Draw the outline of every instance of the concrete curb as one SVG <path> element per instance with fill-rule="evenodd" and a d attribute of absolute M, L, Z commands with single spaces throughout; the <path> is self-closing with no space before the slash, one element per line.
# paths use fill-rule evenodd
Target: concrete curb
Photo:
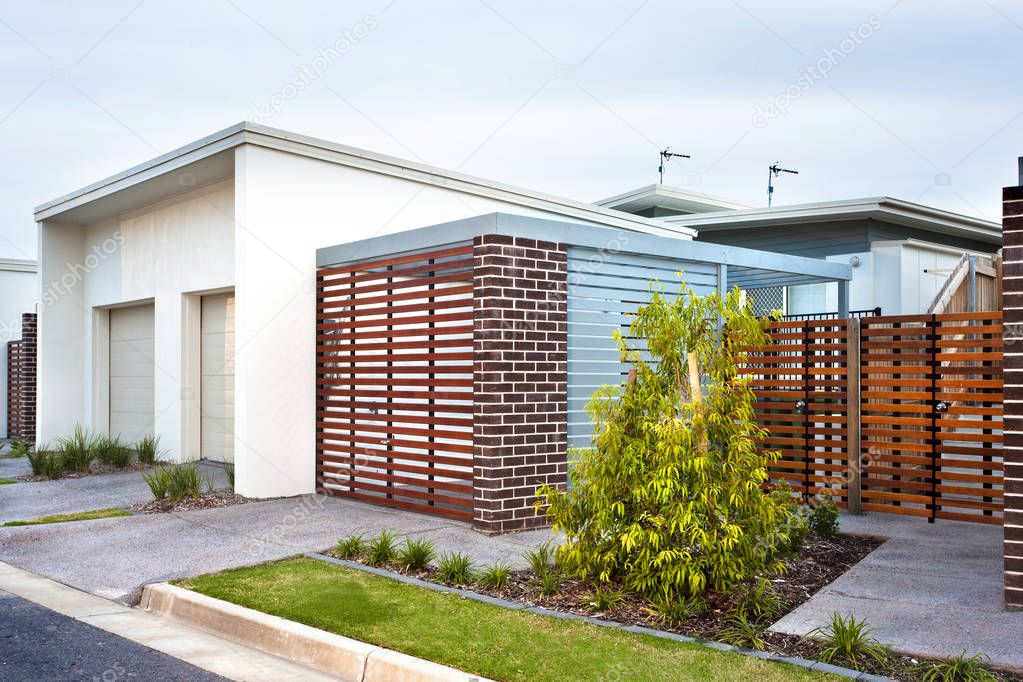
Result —
<path fill-rule="evenodd" d="M 388 578 L 407 584 L 439 592 L 447 593 L 508 609 L 524 611 L 548 617 L 582 621 L 601 627 L 613 628 L 679 642 L 694 644 L 725 652 L 731 652 L 760 659 L 792 665 L 817 672 L 822 672 L 862 682 L 891 682 L 891 679 L 812 660 L 785 656 L 769 652 L 753 650 L 636 625 L 626 625 L 613 621 L 534 606 L 529 606 L 519 603 L 423 580 L 384 569 L 344 560 L 317 553 L 305 553 L 305 557 Z"/>
<path fill-rule="evenodd" d="M 443 682 L 463 679 L 467 682 L 487 682 L 482 678 L 444 666 L 244 607 L 165 583 L 144 586 L 139 608 L 152 613 L 184 622 L 222 637 L 352 682 Z"/>

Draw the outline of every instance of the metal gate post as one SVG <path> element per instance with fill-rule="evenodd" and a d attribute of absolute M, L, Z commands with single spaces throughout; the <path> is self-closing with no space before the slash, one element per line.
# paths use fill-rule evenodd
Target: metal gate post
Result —
<path fill-rule="evenodd" d="M 847 398 L 846 402 L 847 428 L 847 460 L 846 493 L 847 511 L 852 514 L 861 514 L 861 470 L 862 466 L 861 445 L 861 354 L 861 319 L 852 317 L 847 320 Z"/>
<path fill-rule="evenodd" d="M 937 423 L 939 410 L 937 396 L 937 386 L 936 382 L 938 377 L 937 342 L 938 331 L 937 324 L 937 316 L 932 314 L 929 326 L 930 334 L 930 355 L 931 379 L 930 386 L 931 398 L 930 402 L 931 410 L 930 439 L 931 450 L 930 457 L 930 484 L 931 512 L 928 518 L 928 523 L 934 523 L 936 518 L 937 504 L 937 470 L 938 454 Z"/>

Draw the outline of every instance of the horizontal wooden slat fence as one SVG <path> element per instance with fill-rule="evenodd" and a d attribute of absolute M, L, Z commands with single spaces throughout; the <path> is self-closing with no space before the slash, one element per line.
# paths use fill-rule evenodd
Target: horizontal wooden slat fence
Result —
<path fill-rule="evenodd" d="M 21 341 L 8 341 L 6 350 L 7 370 L 7 433 L 9 438 L 19 437 L 21 424 L 21 407 L 20 402 L 21 386 Z"/>
<path fill-rule="evenodd" d="M 872 317 L 850 320 L 777 321 L 768 323 L 773 344 L 750 349 L 749 365 L 741 371 L 750 376 L 757 401 L 757 418 L 770 434 L 764 446 L 781 452 L 781 459 L 772 469 L 772 480 L 786 483 L 804 499 L 825 493 L 854 508 L 923 517 L 997 524 L 1002 523 L 1002 329 L 1000 312 Z"/>
<path fill-rule="evenodd" d="M 473 245 L 467 244 L 437 250 L 318 270 L 317 281 L 317 476 L 319 490 L 365 501 L 464 520 L 473 519 Z"/>
<path fill-rule="evenodd" d="M 863 466 L 861 480 L 863 509 L 926 517 L 1000 524 L 1002 508 L 1002 332 L 1000 311 L 870 318 L 862 322 L 862 423 Z"/>
<path fill-rule="evenodd" d="M 826 320 L 777 321 L 769 323 L 772 345 L 750 348 L 750 363 L 739 371 L 750 376 L 752 388 L 757 399 L 756 411 L 759 422 L 770 431 L 765 446 L 782 454 L 771 470 L 772 481 L 785 483 L 804 499 L 826 493 L 845 507 L 848 439 L 847 402 L 848 398 L 848 321 L 844 319 Z"/>

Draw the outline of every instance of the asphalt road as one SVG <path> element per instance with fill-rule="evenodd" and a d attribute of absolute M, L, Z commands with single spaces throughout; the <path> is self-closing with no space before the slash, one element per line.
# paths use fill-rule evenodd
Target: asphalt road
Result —
<path fill-rule="evenodd" d="M 0 590 L 0 681 L 64 680 L 110 682 L 153 680 L 182 682 L 221 680 L 225 679 L 172 657 L 65 616 Z"/>

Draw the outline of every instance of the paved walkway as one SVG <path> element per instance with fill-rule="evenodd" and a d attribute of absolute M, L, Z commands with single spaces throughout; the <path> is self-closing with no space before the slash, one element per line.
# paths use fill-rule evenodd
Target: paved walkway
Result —
<path fill-rule="evenodd" d="M 100 596 L 132 604 L 144 584 L 184 577 L 277 559 L 308 551 L 320 551 L 331 547 L 342 537 L 355 531 L 369 535 L 385 530 L 433 540 L 439 551 L 467 551 L 478 564 L 502 559 L 514 566 L 526 566 L 521 554 L 551 538 L 547 530 L 497 536 L 484 536 L 461 523 L 335 498 L 311 495 L 251 503 L 224 508 L 165 514 L 152 514 L 49 525 L 0 528 L 0 560 Z"/>
<path fill-rule="evenodd" d="M 840 524 L 843 531 L 891 538 L 856 566 L 773 626 L 774 630 L 800 635 L 829 622 L 832 613 L 853 614 L 876 628 L 875 636 L 906 654 L 948 656 L 963 651 L 986 654 L 995 665 L 1023 671 L 1023 612 L 1005 612 L 1002 607 L 1002 527 L 946 521 L 928 524 L 925 519 L 870 513 L 857 517 L 844 515 Z"/>
<path fill-rule="evenodd" d="M 152 494 L 139 472 L 127 472 L 62 479 L 51 481 L 19 482 L 12 484 L 0 485 L 0 523 L 15 520 L 27 520 L 47 515 L 69 513 L 113 507 L 123 507 L 152 500 Z M 30 473 L 26 458 L 0 459 L 0 475 L 9 478 Z M 228 487 L 226 472 L 220 466 L 201 464 L 203 473 L 214 476 L 215 487 Z"/>

